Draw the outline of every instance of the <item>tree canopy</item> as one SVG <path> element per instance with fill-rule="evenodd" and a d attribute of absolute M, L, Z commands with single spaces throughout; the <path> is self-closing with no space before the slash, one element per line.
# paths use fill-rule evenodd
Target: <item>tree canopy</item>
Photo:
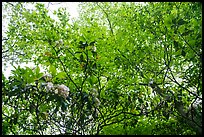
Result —
<path fill-rule="evenodd" d="M 8 79 L 2 74 L 2 134 L 36 134 L 40 135 L 49 134 L 94 135 L 189 135 L 202 134 L 202 34 L 201 30 L 202 26 L 202 4 L 197 2 L 149 2 L 145 3 L 125 2 L 93 2 L 79 4 L 79 17 L 70 23 L 70 15 L 65 8 L 60 8 L 52 13 L 59 19 L 54 19 L 48 14 L 49 10 L 41 3 L 25 3 L 21 2 L 11 3 L 7 2 L 2 6 L 9 11 L 9 20 L 8 29 L 2 39 L 2 60 L 12 63 L 15 68 Z M 34 62 L 36 68 L 20 67 L 23 62 Z M 35 8 L 29 9 L 26 4 L 32 4 Z"/>

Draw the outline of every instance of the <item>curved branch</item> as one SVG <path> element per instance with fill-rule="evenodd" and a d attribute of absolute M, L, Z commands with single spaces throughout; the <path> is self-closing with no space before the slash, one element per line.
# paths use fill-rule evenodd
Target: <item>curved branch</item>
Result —
<path fill-rule="evenodd" d="M 192 48 L 192 47 L 184 38 L 184 37 L 179 34 L 179 35 L 190 48 L 192 51 L 193 49 L 193 51 L 199 58 L 201 56 L 196 50 Z"/>
<path fill-rule="evenodd" d="M 76 84 L 72 79 L 70 75 L 68 73 L 63 62 L 62 61 L 58 56 L 57 58 L 61 64 L 65 73 L 66 73 L 71 82 L 74 84 L 78 91 L 79 91 L 79 88 Z M 57 52 L 55 48 L 51 45 L 51 46 L 57 55 Z"/>
<path fill-rule="evenodd" d="M 107 120 L 111 120 L 113 118 L 121 115 L 122 114 L 126 115 L 126 114 L 134 116 L 137 116 L 146 115 L 144 114 L 148 112 L 143 113 L 145 112 L 141 112 L 138 114 L 131 113 L 129 112 L 125 112 L 123 111 L 119 113 L 112 116 L 108 117 L 99 124 L 97 128 L 97 133 L 96 134 L 97 136 L 102 129 L 103 129 L 103 127 L 117 123 L 118 123 L 124 120 L 125 119 L 127 119 L 125 117 L 119 120 L 114 121 L 109 123 L 106 123 Z"/>
<path fill-rule="evenodd" d="M 175 79 L 174 75 L 172 73 L 171 69 L 170 69 L 170 74 L 171 74 L 172 78 L 167 75 L 167 77 L 173 81 L 174 82 L 180 87 L 187 91 L 191 94 L 202 100 L 203 99 L 196 94 L 196 93 L 191 92 L 190 90 L 185 87 L 183 87 L 181 84 L 179 84 L 179 82 Z M 172 79 L 173 78 L 173 79 Z"/>
<path fill-rule="evenodd" d="M 111 31 L 111 34 L 114 35 L 111 22 L 110 21 L 109 17 L 107 13 L 108 12 L 104 12 L 106 11 L 97 3 L 96 3 L 99 8 L 105 13 L 107 20 L 109 24 L 109 27 Z"/>

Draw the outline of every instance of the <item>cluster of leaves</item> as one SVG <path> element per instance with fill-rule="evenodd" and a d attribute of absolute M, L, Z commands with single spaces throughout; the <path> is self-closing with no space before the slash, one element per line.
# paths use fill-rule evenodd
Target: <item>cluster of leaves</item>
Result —
<path fill-rule="evenodd" d="M 142 4 L 121 2 L 123 3 L 80 3 L 81 13 L 79 19 L 71 24 L 68 23 L 69 19 L 69 15 L 63 7 L 53 13 L 60 19 L 56 21 L 49 16 L 48 11 L 43 4 L 35 3 L 35 9 L 31 10 L 25 8 L 26 3 L 17 3 L 11 6 L 12 12 L 6 40 L 3 45 L 4 55 L 11 58 L 4 58 L 16 62 L 34 62 L 37 66 L 42 65 L 46 71 L 53 76 L 51 80 L 52 84 L 64 84 L 70 88 L 69 96 L 65 99 L 57 95 L 53 92 L 47 92 L 46 87 L 47 81 L 42 79 L 43 74 L 38 67 L 34 70 L 27 68 L 16 68 L 11 77 L 7 79 L 3 76 L 2 92 L 3 112 L 2 116 L 3 120 L 3 134 L 138 134 L 200 134 L 202 130 L 200 113 L 202 113 L 201 107 L 196 107 L 196 118 L 193 118 L 194 112 L 188 107 L 194 105 L 195 100 L 199 99 L 202 100 L 202 86 L 201 81 L 202 77 L 201 68 L 201 3 L 146 3 Z M 161 94 L 153 88 L 148 87 L 149 80 L 153 78 L 155 83 L 163 89 Z M 188 123 L 189 117 L 192 117 L 192 122 Z M 17 60 L 12 56 L 18 56 Z M 166 97 L 172 98 L 168 101 Z"/>

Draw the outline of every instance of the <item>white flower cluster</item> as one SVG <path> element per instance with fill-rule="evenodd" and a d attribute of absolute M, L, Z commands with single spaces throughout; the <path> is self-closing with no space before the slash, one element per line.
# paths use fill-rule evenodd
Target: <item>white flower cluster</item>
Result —
<path fill-rule="evenodd" d="M 70 89 L 66 86 L 63 84 L 55 86 L 54 86 L 52 82 L 48 82 L 46 85 L 46 90 L 51 92 L 55 92 L 55 94 L 57 94 L 61 96 L 66 99 L 68 97 Z"/>
<path fill-rule="evenodd" d="M 48 82 L 52 80 L 52 75 L 50 74 L 46 74 L 42 77 L 44 78 L 46 82 Z"/>
<path fill-rule="evenodd" d="M 54 87 L 54 86 L 52 82 L 48 82 L 46 86 L 46 90 L 48 91 L 52 91 Z"/>
<path fill-rule="evenodd" d="M 62 96 L 62 97 L 66 99 L 68 97 L 70 89 L 66 86 L 63 84 L 57 86 L 58 94 Z"/>
<path fill-rule="evenodd" d="M 99 99 L 96 97 L 94 97 L 94 100 L 95 104 L 97 107 L 100 106 L 100 102 L 101 103 Z"/>
<path fill-rule="evenodd" d="M 98 92 L 96 88 L 92 88 L 91 91 L 92 95 L 94 96 L 98 96 Z"/>

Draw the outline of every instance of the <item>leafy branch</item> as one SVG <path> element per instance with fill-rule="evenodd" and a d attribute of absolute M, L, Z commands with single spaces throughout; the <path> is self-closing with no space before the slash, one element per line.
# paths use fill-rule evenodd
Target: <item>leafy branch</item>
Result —
<path fill-rule="evenodd" d="M 80 91 L 79 88 L 76 83 L 72 79 L 68 72 L 67 72 L 67 69 L 65 68 L 65 65 L 62 60 L 61 60 L 60 57 L 57 57 L 58 60 L 58 59 L 62 66 L 64 71 L 72 83 L 75 85 L 76 88 L 79 91 Z M 58 52 L 57 52 L 57 50 L 55 49 L 55 47 L 50 44 L 50 45 L 55 52 L 56 54 L 56 56 Z M 49 42 L 50 43 L 50 42 Z"/>
<path fill-rule="evenodd" d="M 96 2 L 97 6 L 105 13 L 107 21 L 108 21 L 109 27 L 111 31 L 111 34 L 114 35 L 113 29 L 109 18 L 108 13 L 97 3 L 99 2 Z"/>

